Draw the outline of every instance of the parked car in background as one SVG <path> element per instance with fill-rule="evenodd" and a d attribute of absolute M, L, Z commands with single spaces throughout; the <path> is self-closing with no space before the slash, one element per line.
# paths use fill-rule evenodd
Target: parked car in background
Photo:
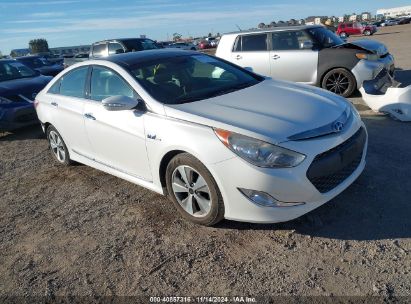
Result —
<path fill-rule="evenodd" d="M 176 48 L 186 50 L 195 50 L 197 49 L 195 45 L 191 43 L 183 42 L 175 42 L 177 43 L 173 43 L 165 47 L 170 48 Z"/>
<path fill-rule="evenodd" d="M 338 35 L 342 38 L 346 38 L 351 35 L 363 35 L 368 36 L 373 35 L 376 31 L 377 33 L 377 27 L 373 25 L 365 25 L 359 22 L 350 22 L 348 23 L 340 23 L 338 26 L 336 33 Z"/>
<path fill-rule="evenodd" d="M 22 57 L 18 57 L 14 59 L 21 62 L 32 69 L 37 71 L 41 73 L 43 75 L 50 76 L 54 76 L 61 72 L 64 68 L 63 65 L 55 63 L 50 62 L 45 58 L 41 56 L 26 56 Z"/>
<path fill-rule="evenodd" d="M 395 19 L 389 19 L 387 20 L 380 25 L 383 26 L 392 26 L 397 25 L 399 24 L 399 20 Z"/>
<path fill-rule="evenodd" d="M 89 54 L 87 53 L 81 53 L 69 58 L 64 58 L 64 62 L 63 64 L 64 68 L 68 68 L 67 67 L 79 62 L 81 62 L 89 59 Z"/>
<path fill-rule="evenodd" d="M 357 111 L 347 100 L 323 90 L 299 84 L 269 79 L 255 74 L 218 58 L 192 51 L 163 49 L 117 55 L 77 64 L 65 70 L 61 76 L 53 80 L 37 97 L 37 113 L 48 139 L 52 155 L 59 164 L 68 165 L 73 161 L 82 163 L 168 196 L 183 217 L 198 224 L 213 225 L 225 218 L 240 221 L 270 223 L 287 221 L 298 217 L 322 205 L 339 194 L 355 181 L 364 169 L 367 147 L 367 131 Z"/>
<path fill-rule="evenodd" d="M 377 21 L 373 23 L 372 24 L 377 27 L 380 27 L 383 22 L 384 24 L 385 20 L 380 20 L 382 21 Z"/>
<path fill-rule="evenodd" d="M 12 131 L 19 128 L 34 124 L 39 123 L 33 103 L 38 92 L 43 89 L 52 78 L 52 77 L 41 75 L 20 62 L 15 60 L 0 60 L 0 131 Z"/>
<path fill-rule="evenodd" d="M 217 47 L 218 43 L 219 39 L 218 41 L 216 37 L 207 37 L 206 40 L 210 45 L 212 47 Z"/>
<path fill-rule="evenodd" d="M 209 42 L 205 40 L 204 40 L 203 40 L 199 42 L 197 47 L 199 48 L 197 49 L 208 49 L 213 47 L 209 44 Z"/>
<path fill-rule="evenodd" d="M 411 17 L 406 17 L 404 18 L 403 18 L 399 20 L 398 24 L 402 25 L 403 24 L 410 24 L 411 20 Z"/>
<path fill-rule="evenodd" d="M 96 42 L 92 44 L 89 57 L 91 59 L 105 57 L 116 54 L 131 52 L 141 51 L 146 50 L 157 49 L 162 48 L 156 42 L 150 39 L 146 38 L 124 38 L 120 39 L 113 39 Z"/>
<path fill-rule="evenodd" d="M 394 59 L 385 46 L 380 42 L 368 40 L 359 40 L 346 43 L 339 37 L 322 26 L 294 26 L 260 30 L 230 33 L 223 35 L 216 51 L 216 56 L 224 59 L 246 68 L 252 69 L 256 73 L 270 77 L 304 83 L 318 86 L 344 97 L 350 96 L 355 90 L 361 87 L 363 81 L 373 79 L 384 68 L 392 74 L 394 70 Z"/>
<path fill-rule="evenodd" d="M 160 42 L 157 42 L 157 45 L 161 48 L 165 48 L 172 44 L 174 42 L 172 41 L 164 41 Z"/>
<path fill-rule="evenodd" d="M 43 54 L 34 54 L 32 55 L 37 55 L 42 57 L 48 60 L 49 62 L 57 64 L 61 64 L 62 66 L 64 58 L 61 56 L 54 54 L 49 53 L 45 53 Z"/>

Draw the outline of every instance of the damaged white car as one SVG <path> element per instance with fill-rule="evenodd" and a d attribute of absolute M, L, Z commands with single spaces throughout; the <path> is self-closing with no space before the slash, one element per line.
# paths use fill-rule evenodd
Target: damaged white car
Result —
<path fill-rule="evenodd" d="M 375 79 L 364 81 L 360 91 L 365 102 L 373 111 L 378 112 L 385 113 L 396 119 L 403 121 L 411 121 L 411 85 L 405 87 L 401 87 L 401 84 L 395 81 L 391 76 L 386 69 L 382 69 Z"/>

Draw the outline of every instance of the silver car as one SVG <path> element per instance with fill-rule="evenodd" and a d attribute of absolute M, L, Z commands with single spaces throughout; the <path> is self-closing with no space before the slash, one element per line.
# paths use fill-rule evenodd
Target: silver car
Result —
<path fill-rule="evenodd" d="M 394 59 L 385 46 L 377 41 L 367 40 L 359 40 L 347 43 L 323 26 L 293 26 L 277 28 L 225 34 L 221 39 L 215 55 L 265 76 L 319 86 L 332 92 L 345 97 L 350 96 L 355 89 L 359 89 L 364 81 L 374 79 L 383 70 L 393 75 L 394 67 Z"/>

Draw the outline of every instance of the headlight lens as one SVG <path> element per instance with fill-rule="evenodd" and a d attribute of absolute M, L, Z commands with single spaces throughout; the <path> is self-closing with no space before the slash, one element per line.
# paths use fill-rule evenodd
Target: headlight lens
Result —
<path fill-rule="evenodd" d="M 12 101 L 4 97 L 0 97 L 0 105 L 3 105 L 12 103 Z"/>
<path fill-rule="evenodd" d="M 248 137 L 243 135 L 220 129 L 214 129 L 215 133 L 222 142 L 225 145 L 236 154 L 247 161 L 259 167 L 282 168 L 288 168 L 297 166 L 304 160 L 306 156 L 297 152 L 293 151 L 256 139 Z"/>
<path fill-rule="evenodd" d="M 358 53 L 357 52 L 356 56 L 358 59 L 373 60 L 377 60 L 379 59 L 379 55 L 375 54 Z"/>

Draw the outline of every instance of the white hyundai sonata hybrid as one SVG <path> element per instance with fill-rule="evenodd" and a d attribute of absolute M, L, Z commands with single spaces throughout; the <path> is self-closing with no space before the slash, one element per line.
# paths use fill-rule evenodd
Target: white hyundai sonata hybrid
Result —
<path fill-rule="evenodd" d="M 239 221 L 270 223 L 287 221 L 298 217 L 322 205 L 346 189 L 363 172 L 367 147 L 367 131 L 356 110 L 346 99 L 315 87 L 264 78 L 221 59 L 195 52 L 174 50 L 154 50 L 115 55 L 102 60 L 92 60 L 74 65 L 60 73 L 37 95 L 35 104 L 38 115 L 48 139 L 52 153 L 60 164 L 69 165 L 74 161 L 88 165 L 170 197 L 182 216 L 198 224 L 213 225 L 224 218 Z"/>

